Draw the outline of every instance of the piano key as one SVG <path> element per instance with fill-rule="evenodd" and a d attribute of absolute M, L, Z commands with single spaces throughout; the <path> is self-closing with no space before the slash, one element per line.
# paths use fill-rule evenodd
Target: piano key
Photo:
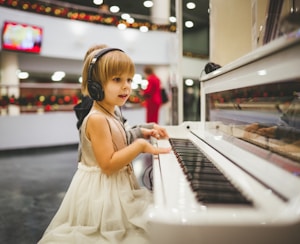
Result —
<path fill-rule="evenodd" d="M 222 204 L 228 203 L 229 204 L 252 204 L 251 201 L 247 200 L 242 194 L 227 178 L 205 155 L 193 142 L 188 139 L 178 139 L 170 138 L 169 141 L 171 145 L 175 155 L 187 179 L 190 183 L 192 190 L 196 193 L 196 197 L 198 201 L 211 204 L 213 203 Z"/>

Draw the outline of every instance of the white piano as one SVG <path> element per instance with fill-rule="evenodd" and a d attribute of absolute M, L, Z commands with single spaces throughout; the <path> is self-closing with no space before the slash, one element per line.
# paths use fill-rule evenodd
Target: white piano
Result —
<path fill-rule="evenodd" d="M 172 146 L 173 150 L 170 154 L 158 155 L 153 159 L 154 205 L 149 211 L 153 244 L 268 244 L 287 244 L 300 243 L 300 112 L 300 30 L 277 39 L 232 63 L 201 78 L 201 118 L 205 118 L 198 122 L 185 122 L 178 126 L 167 126 L 171 140 L 152 141 L 159 146 Z M 289 121 L 289 116 L 293 116 L 294 121 Z"/>

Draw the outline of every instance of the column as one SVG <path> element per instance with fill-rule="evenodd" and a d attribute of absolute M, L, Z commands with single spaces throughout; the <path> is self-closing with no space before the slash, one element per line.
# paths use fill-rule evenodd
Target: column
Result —
<path fill-rule="evenodd" d="M 1 75 L 0 78 L 1 92 L 1 96 L 5 96 L 19 98 L 20 93 L 19 86 L 19 80 L 16 74 L 16 70 L 17 71 L 19 66 L 18 63 L 18 57 L 16 53 L 10 52 L 3 52 L 3 50 L 0 54 Z M 9 105 L 8 108 L 8 114 L 11 115 L 18 115 L 20 112 L 19 106 L 13 105 Z"/>
<path fill-rule="evenodd" d="M 170 10 L 171 9 L 170 4 L 170 0 L 153 0 L 153 6 L 151 9 L 151 21 L 155 24 L 161 25 L 165 25 L 169 24 Z M 172 70 L 170 73 L 170 66 L 168 65 L 161 65 L 156 67 L 155 68 L 155 72 L 159 77 L 161 80 L 161 84 L 168 92 L 169 95 L 170 93 L 170 80 L 172 77 Z M 164 125 L 172 123 L 171 118 L 172 114 L 171 107 L 170 108 L 171 103 L 169 102 L 161 107 L 160 112 L 159 120 L 160 124 Z M 171 39 L 170 42 L 170 46 L 165 48 L 169 48 L 170 56 L 174 55 L 174 49 L 170 48 L 176 48 L 175 47 L 171 45 L 174 44 Z"/>
<path fill-rule="evenodd" d="M 250 52 L 252 49 L 252 11 L 251 0 L 210 0 L 210 60 L 223 66 Z"/>
<path fill-rule="evenodd" d="M 167 24 L 169 23 L 170 9 L 170 0 L 153 0 L 153 6 L 151 9 L 151 19 L 153 23 L 158 24 Z"/>

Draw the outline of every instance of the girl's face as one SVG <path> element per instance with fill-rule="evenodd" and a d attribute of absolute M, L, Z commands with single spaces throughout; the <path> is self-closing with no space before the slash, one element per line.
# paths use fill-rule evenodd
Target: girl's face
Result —
<path fill-rule="evenodd" d="M 131 93 L 131 90 L 132 76 L 126 73 L 122 73 L 121 75 L 117 75 L 110 78 L 107 82 L 104 88 L 105 97 L 104 100 L 112 105 L 115 105 L 120 106 L 124 105 L 128 98 Z"/>

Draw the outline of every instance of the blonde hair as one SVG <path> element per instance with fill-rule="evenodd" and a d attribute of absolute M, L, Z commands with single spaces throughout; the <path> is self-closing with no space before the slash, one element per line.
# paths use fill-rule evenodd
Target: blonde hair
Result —
<path fill-rule="evenodd" d="M 106 82 L 114 76 L 122 75 L 120 74 L 127 73 L 133 77 L 135 72 L 135 67 L 133 62 L 129 56 L 125 52 L 114 50 L 115 51 L 110 51 L 98 59 L 94 65 L 92 73 L 92 77 L 91 77 L 93 81 L 98 82 L 104 87 L 108 83 Z M 97 53 L 103 49 L 98 49 L 93 51 L 88 54 L 84 61 L 82 73 L 82 93 L 85 95 L 89 95 L 88 88 L 88 78 L 89 66 L 92 60 Z"/>
<path fill-rule="evenodd" d="M 96 50 L 100 51 L 98 50 L 110 47 L 105 44 L 97 44 L 95 45 L 90 47 L 87 51 L 84 57 L 84 62 L 88 56 L 94 51 Z"/>

